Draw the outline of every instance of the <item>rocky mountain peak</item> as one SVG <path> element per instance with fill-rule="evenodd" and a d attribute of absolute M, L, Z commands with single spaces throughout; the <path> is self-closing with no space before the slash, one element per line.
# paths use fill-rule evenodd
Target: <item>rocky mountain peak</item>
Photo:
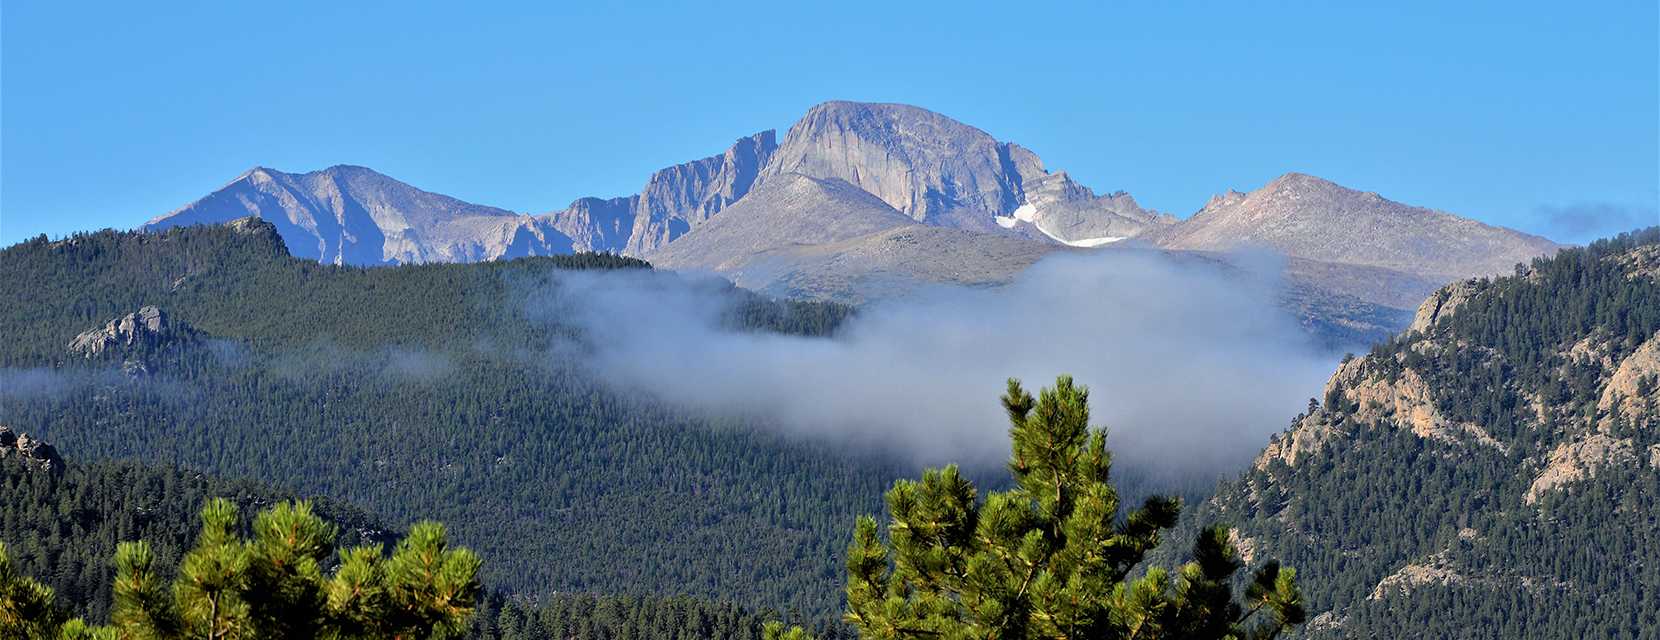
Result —
<path fill-rule="evenodd" d="M 373 265 L 396 263 L 471 261 L 569 252 L 571 240 L 546 222 L 498 208 L 478 205 L 416 188 L 364 167 L 340 165 L 298 175 L 257 166 L 208 196 L 145 224 L 146 231 L 195 224 L 220 224 L 252 215 L 273 223 L 293 256 L 336 264 Z"/>
<path fill-rule="evenodd" d="M 1514 265 L 1555 252 L 1560 246 L 1544 238 L 1481 223 L 1435 210 L 1393 202 L 1376 193 L 1354 190 L 1308 174 L 1288 173 L 1249 193 L 1231 192 L 1211 199 L 1202 211 L 1180 224 L 1166 227 L 1146 238 L 1153 244 L 1168 249 L 1226 251 L 1243 246 L 1264 246 L 1285 255 L 1330 263 L 1384 268 L 1443 282 L 1475 276 L 1509 273 Z"/>
<path fill-rule="evenodd" d="M 1010 162 L 1010 149 L 983 131 L 934 112 L 908 105 L 835 101 L 815 106 L 790 129 L 765 175 L 796 173 L 819 178 L 843 180 L 871 193 L 919 222 L 940 222 L 965 209 L 981 212 L 985 218 L 1013 210 L 1021 204 L 1018 184 L 1022 179 Z"/>
<path fill-rule="evenodd" d="M 1135 235 L 1147 227 L 1163 221 L 1156 213 L 1141 209 L 1134 200 L 1116 195 L 1097 197 L 1092 190 L 1072 180 L 1065 172 L 1049 173 L 1038 155 L 1014 143 L 1001 142 L 984 131 L 934 112 L 910 105 L 832 101 L 815 106 L 789 130 L 765 175 L 797 174 L 823 179 L 841 180 L 865 190 L 918 222 L 976 231 L 1022 236 L 1049 242 L 1089 247 Z"/>

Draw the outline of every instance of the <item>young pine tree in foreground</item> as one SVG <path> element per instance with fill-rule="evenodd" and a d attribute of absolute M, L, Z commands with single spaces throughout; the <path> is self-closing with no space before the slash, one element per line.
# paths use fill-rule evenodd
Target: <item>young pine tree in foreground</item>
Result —
<path fill-rule="evenodd" d="M 860 518 L 848 555 L 847 620 L 867 639 L 925 638 L 930 639 L 1266 639 L 1302 622 L 1305 612 L 1292 570 L 1270 560 L 1248 579 L 1243 603 L 1235 600 L 1231 584 L 1242 563 L 1225 527 L 1212 526 L 1197 538 L 1192 561 L 1173 571 L 1153 567 L 1132 579 L 1129 574 L 1177 520 L 1179 501 L 1155 497 L 1120 519 L 1118 495 L 1109 480 L 1111 461 L 1104 430 L 1089 428 L 1088 391 L 1064 375 L 1035 399 L 1012 379 L 1002 400 L 1011 423 L 1013 490 L 980 496 L 955 466 L 926 472 L 920 481 L 899 480 L 885 496 L 891 516 L 885 543 L 874 518 Z M 800 640 L 800 631 L 769 627 L 767 637 Z"/>
<path fill-rule="evenodd" d="M 260 513 L 254 521 L 254 539 L 245 541 L 236 534 L 237 511 L 227 499 L 213 499 L 201 510 L 202 530 L 193 549 L 185 555 L 171 585 L 165 584 L 150 547 L 144 542 L 123 543 L 117 549 L 112 625 L 92 628 L 78 620 L 65 621 L 53 605 L 51 590 L 15 573 L 0 545 L 0 637 L 128 640 L 252 640 L 302 638 L 415 640 L 460 635 L 472 613 L 480 590 L 476 576 L 480 561 L 469 549 L 449 547 L 443 525 L 431 522 L 416 523 L 388 559 L 375 547 L 346 549 L 334 574 L 326 577 L 320 564 L 332 553 L 333 527 L 314 514 L 307 502 L 286 502 Z"/>

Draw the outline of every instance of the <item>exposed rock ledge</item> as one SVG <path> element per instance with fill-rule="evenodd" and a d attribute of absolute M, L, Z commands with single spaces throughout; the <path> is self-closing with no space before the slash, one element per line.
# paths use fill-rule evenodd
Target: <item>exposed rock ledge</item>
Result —
<path fill-rule="evenodd" d="M 1454 421 L 1443 416 L 1436 407 L 1428 385 L 1414 369 L 1406 368 L 1392 381 L 1370 369 L 1371 356 L 1363 356 L 1343 362 L 1325 386 L 1325 397 L 1330 398 L 1336 394 L 1357 407 L 1347 416 L 1335 414 L 1330 407 L 1318 410 L 1296 423 L 1289 432 L 1276 436 L 1257 459 L 1256 468 L 1265 468 L 1274 458 L 1294 467 L 1300 457 L 1318 450 L 1332 437 L 1347 434 L 1350 429 L 1375 425 L 1386 420 L 1408 429 L 1418 437 L 1456 444 L 1471 442 L 1503 451 L 1508 448 L 1477 424 Z"/>
<path fill-rule="evenodd" d="M 158 346 L 167 342 L 193 340 L 199 333 L 185 323 L 172 320 L 165 312 L 154 306 L 146 306 L 133 313 L 111 320 L 103 327 L 81 333 L 67 346 L 71 352 L 87 358 L 97 357 L 106 353 L 138 347 Z"/>
<path fill-rule="evenodd" d="M 1487 283 L 1481 279 L 1470 279 L 1446 285 L 1432 294 L 1420 305 L 1408 330 L 1426 333 L 1440 320 L 1449 316 L 1460 306 L 1485 288 Z"/>
<path fill-rule="evenodd" d="M 1637 462 L 1635 447 L 1630 439 L 1613 437 L 1600 433 L 1593 433 L 1578 441 L 1560 444 L 1550 452 L 1545 468 L 1530 486 L 1524 497 L 1526 504 L 1534 504 L 1541 497 L 1574 482 L 1594 477 L 1604 468 L 1615 465 L 1631 465 Z"/>
<path fill-rule="evenodd" d="M 1611 432 L 1615 416 L 1624 418 L 1633 425 L 1642 428 L 1659 418 L 1660 392 L 1660 331 L 1643 343 L 1636 351 L 1622 360 L 1604 387 L 1598 402 L 1598 410 L 1605 414 L 1597 427 L 1605 433 Z"/>
<path fill-rule="evenodd" d="M 53 446 L 24 434 L 17 433 L 5 426 L 0 426 L 0 460 L 16 459 L 28 468 L 44 471 L 58 471 L 64 467 L 64 463 Z"/>
<path fill-rule="evenodd" d="M 1650 245 L 1635 249 L 1629 252 L 1609 257 L 1623 267 L 1627 274 L 1627 278 L 1633 279 L 1645 277 L 1660 280 L 1660 245 Z"/>
<path fill-rule="evenodd" d="M 1377 601 L 1395 593 L 1406 594 L 1420 586 L 1460 584 L 1466 581 L 1465 577 L 1454 570 L 1444 553 L 1438 553 L 1428 558 L 1422 563 L 1409 564 L 1380 581 L 1368 597 L 1368 600 Z"/>

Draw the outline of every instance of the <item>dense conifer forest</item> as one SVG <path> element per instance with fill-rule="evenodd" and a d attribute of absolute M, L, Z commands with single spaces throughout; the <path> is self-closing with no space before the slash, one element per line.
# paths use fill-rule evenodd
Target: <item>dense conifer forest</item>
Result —
<path fill-rule="evenodd" d="M 137 540 L 148 541 L 159 566 L 175 567 L 199 535 L 198 509 L 211 498 L 227 498 L 240 507 L 241 529 L 247 531 L 257 510 L 296 497 L 293 493 L 248 480 L 227 480 L 188 470 L 120 462 L 83 463 L 72 460 L 56 470 L 34 469 L 14 459 L 0 459 L 0 491 L 9 498 L 0 502 L 0 536 L 17 571 L 51 588 L 64 615 L 100 625 L 109 623 L 116 543 Z M 660 638 L 665 639 L 759 638 L 764 622 L 790 618 L 789 612 L 750 609 L 728 602 L 690 598 L 558 592 L 530 598 L 499 593 L 486 593 L 469 623 L 466 637 L 487 640 Z M 308 498 L 316 512 L 339 530 L 335 551 L 364 544 L 387 548 L 402 532 L 357 507 L 321 496 Z M 815 624 L 819 638 L 848 637 L 846 629 L 821 616 Z M 338 564 L 338 556 L 330 556 L 328 566 Z"/>
<path fill-rule="evenodd" d="M 378 269 L 331 266 L 290 258 L 269 226 L 255 223 L 148 234 L 105 231 L 53 242 L 40 238 L 0 251 L 4 296 L 16 302 L 0 313 L 0 372 L 9 377 L 0 401 L 0 423 L 54 442 L 69 458 L 176 465 L 229 478 L 247 478 L 358 504 L 398 523 L 427 517 L 447 523 L 454 538 L 492 560 L 483 569 L 487 586 L 529 595 L 575 592 L 693 595 L 830 616 L 839 609 L 840 559 L 854 515 L 875 510 L 895 465 L 767 433 L 741 421 L 697 417 L 605 386 L 553 345 L 576 332 L 560 322 L 562 310 L 538 297 L 572 269 L 648 269 L 638 260 L 592 254 L 491 263 Z M 827 335 L 850 311 L 839 305 L 770 301 L 727 286 L 733 327 L 811 335 Z M 77 335 L 150 304 L 191 329 L 191 338 L 140 344 L 87 358 L 66 348 Z"/>

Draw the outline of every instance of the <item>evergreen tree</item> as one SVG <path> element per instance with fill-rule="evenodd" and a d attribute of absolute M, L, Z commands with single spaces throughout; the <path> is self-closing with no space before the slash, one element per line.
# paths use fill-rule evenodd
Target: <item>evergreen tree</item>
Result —
<path fill-rule="evenodd" d="M 1242 563 L 1225 527 L 1211 527 L 1196 543 L 1191 561 L 1173 572 L 1156 567 L 1131 580 L 1130 573 L 1176 521 L 1180 505 L 1176 499 L 1153 497 L 1121 519 L 1118 495 L 1109 478 L 1111 463 L 1104 430 L 1089 428 L 1088 391 L 1064 375 L 1035 399 L 1012 378 L 1002 401 L 1011 423 L 1013 489 L 979 498 L 975 486 L 953 466 L 926 472 L 920 481 L 898 480 L 886 496 L 891 518 L 885 542 L 873 517 L 859 519 L 848 555 L 847 620 L 865 638 L 1025 639 L 1035 638 L 1270 638 L 1303 621 L 1304 613 L 1293 571 L 1268 561 L 1248 580 L 1243 605 L 1233 599 L 1232 582 Z M 767 635 L 788 639 L 779 627 Z"/>
<path fill-rule="evenodd" d="M 237 536 L 238 513 L 232 502 L 221 498 L 208 501 L 201 513 L 202 528 L 195 547 L 186 554 L 171 585 L 165 583 L 149 543 L 125 542 L 117 548 L 112 625 L 92 628 L 78 619 L 66 622 L 52 601 L 52 590 L 17 574 L 0 545 L 0 631 L 4 637 L 131 640 L 253 640 L 299 638 L 330 638 L 342 640 L 445 638 L 464 633 L 479 596 L 478 557 L 467 549 L 449 547 L 443 525 L 430 522 L 416 524 L 388 559 L 376 547 L 358 547 L 342 552 L 342 566 L 331 576 L 325 576 L 320 564 L 331 555 L 335 528 L 313 513 L 308 502 L 283 502 L 255 517 L 252 541 Z"/>
<path fill-rule="evenodd" d="M 12 562 L 9 551 L 4 543 L 0 541 L 0 637 L 30 640 L 53 637 L 58 626 L 63 624 L 61 612 L 55 607 L 52 589 L 20 573 Z"/>

